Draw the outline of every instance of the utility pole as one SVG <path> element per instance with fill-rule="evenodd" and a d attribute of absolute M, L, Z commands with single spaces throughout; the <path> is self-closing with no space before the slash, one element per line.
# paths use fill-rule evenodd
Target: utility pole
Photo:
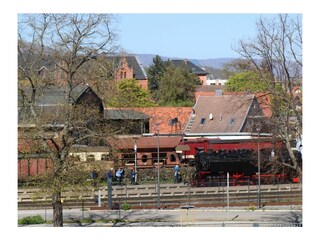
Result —
<path fill-rule="evenodd" d="M 159 130 L 159 124 L 157 124 L 157 168 L 158 166 L 157 173 L 157 194 L 158 192 L 157 199 L 157 206 L 159 210 L 160 208 L 160 147 Z"/>
<path fill-rule="evenodd" d="M 258 154 L 257 152 L 258 162 L 258 207 L 260 210 L 261 204 L 261 171 L 260 154 L 260 130 L 261 130 L 259 126 L 257 129 L 258 131 L 258 135 L 257 148 Z"/>
<path fill-rule="evenodd" d="M 136 141 L 135 139 L 134 148 L 134 153 L 135 159 L 134 163 L 135 163 L 134 169 L 135 173 L 135 184 L 137 184 L 137 146 Z"/>

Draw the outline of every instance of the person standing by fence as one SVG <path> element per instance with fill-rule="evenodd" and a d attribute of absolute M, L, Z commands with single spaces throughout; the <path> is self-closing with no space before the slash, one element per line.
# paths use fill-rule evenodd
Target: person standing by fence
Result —
<path fill-rule="evenodd" d="M 111 169 L 107 171 L 105 175 L 107 182 L 108 184 L 109 182 L 112 186 L 113 174 L 113 168 L 111 168 Z"/>
<path fill-rule="evenodd" d="M 118 185 L 120 186 L 122 184 L 122 180 L 124 173 L 124 171 L 122 167 L 118 169 L 116 173 L 116 176 L 118 180 Z"/>
<path fill-rule="evenodd" d="M 180 169 L 178 165 L 177 164 L 174 168 L 174 183 L 178 183 L 180 178 Z"/>
<path fill-rule="evenodd" d="M 134 169 L 131 169 L 130 173 L 131 185 L 135 185 L 136 183 L 135 179 L 136 177 L 136 171 L 135 173 Z"/>

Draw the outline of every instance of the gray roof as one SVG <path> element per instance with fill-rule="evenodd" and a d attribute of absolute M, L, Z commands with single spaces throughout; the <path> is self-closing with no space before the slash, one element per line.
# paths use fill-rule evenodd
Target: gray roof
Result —
<path fill-rule="evenodd" d="M 50 86 L 43 89 L 37 94 L 35 106 L 46 106 L 61 105 L 65 104 L 65 100 L 67 91 L 68 91 L 66 87 L 65 86 L 59 87 L 61 86 Z M 71 100 L 70 104 L 75 104 L 82 94 L 86 92 L 91 90 L 91 88 L 87 86 L 81 85 L 79 85 L 72 89 L 71 94 Z M 22 90 L 24 90 L 27 95 L 31 94 L 31 90 L 30 88 L 26 88 Z M 21 100 L 21 96 L 22 95 L 18 94 L 18 99 Z"/>
<path fill-rule="evenodd" d="M 56 124 L 62 122 L 64 116 L 65 96 L 66 98 L 67 89 L 65 86 L 61 87 L 55 86 L 49 86 L 49 87 L 42 89 L 42 91 L 37 94 L 36 101 L 34 105 L 34 108 L 37 113 L 48 117 L 47 120 L 51 119 Z M 21 94 L 18 94 L 18 120 L 19 124 L 28 123 L 33 123 L 33 119 L 30 110 L 24 107 L 23 106 Z M 73 89 L 71 93 L 71 98 L 70 105 L 78 103 L 77 102 L 83 94 L 89 91 L 92 91 L 90 87 L 81 85 L 79 85 Z M 27 95 L 31 94 L 31 88 L 24 88 L 24 90 Z"/>
<path fill-rule="evenodd" d="M 142 120 L 148 119 L 151 117 L 141 112 L 136 111 L 129 109 L 105 109 L 104 113 L 104 117 L 105 119 L 114 120 L 139 120 L 144 119 Z"/>
<path fill-rule="evenodd" d="M 143 80 L 147 79 L 147 75 L 144 69 L 137 56 L 131 55 L 129 55 L 125 56 L 128 66 L 133 68 L 134 79 L 139 80 Z M 107 59 L 110 59 L 108 60 L 112 61 L 114 68 L 119 67 L 119 64 L 120 66 L 122 56 L 108 56 Z"/>
<path fill-rule="evenodd" d="M 207 75 L 208 73 L 198 66 L 192 62 L 188 60 L 168 60 L 176 67 L 182 67 L 186 66 L 188 70 L 195 74 L 200 75 Z"/>
<path fill-rule="evenodd" d="M 243 128 L 246 119 L 254 99 L 254 95 L 223 95 L 221 96 L 200 96 L 197 101 L 194 107 L 194 115 L 191 114 L 190 118 L 185 131 L 189 133 L 236 133 L 240 132 Z"/>

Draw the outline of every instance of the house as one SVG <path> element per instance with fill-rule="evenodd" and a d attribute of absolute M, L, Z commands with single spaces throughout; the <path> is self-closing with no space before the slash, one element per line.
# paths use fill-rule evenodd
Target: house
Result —
<path fill-rule="evenodd" d="M 186 67 L 187 69 L 188 70 L 198 76 L 199 80 L 201 81 L 202 85 L 207 85 L 206 80 L 207 82 L 207 78 L 208 72 L 207 72 L 192 62 L 186 59 L 182 60 L 175 59 L 177 60 L 168 60 L 173 66 L 178 67 Z"/>
<path fill-rule="evenodd" d="M 159 131 L 160 134 L 182 134 L 187 123 L 190 115 L 192 111 L 192 107 L 150 107 L 146 108 L 134 108 L 135 111 L 141 112 L 149 116 L 149 133 L 156 133 Z"/>
<path fill-rule="evenodd" d="M 33 105 L 37 115 L 47 122 L 43 124 L 49 124 L 58 125 L 63 123 L 67 106 L 84 106 L 84 112 L 86 108 L 89 111 L 95 111 L 98 115 L 95 117 L 99 118 L 103 118 L 103 109 L 104 109 L 102 100 L 98 96 L 89 86 L 83 85 L 79 85 L 73 88 L 70 93 L 69 103 L 66 103 L 66 98 L 68 91 L 67 86 L 55 86 L 51 85 L 40 90 L 36 92 L 35 101 Z M 29 104 L 27 99 L 31 97 L 32 88 L 25 88 L 20 89 L 18 96 L 18 120 L 19 126 L 32 123 L 32 118 Z"/>
<path fill-rule="evenodd" d="M 242 95 L 247 93 L 239 92 L 225 92 L 225 87 L 222 85 L 203 85 L 201 86 L 197 86 L 195 92 L 195 100 L 199 98 L 201 96 L 212 96 L 231 95 Z M 264 115 L 266 117 L 270 118 L 272 115 L 271 104 L 270 95 L 266 93 L 255 93 L 255 95 L 258 101 Z"/>
<path fill-rule="evenodd" d="M 118 82 L 122 80 L 123 79 L 134 79 L 138 81 L 140 87 L 144 89 L 148 89 L 148 82 L 147 75 L 144 69 L 137 56 L 131 55 L 124 55 L 120 56 L 107 56 L 107 58 L 111 63 L 112 66 L 114 70 L 114 79 Z"/>
<path fill-rule="evenodd" d="M 127 136 L 116 138 L 110 139 L 109 141 L 113 147 L 113 148 L 118 149 L 119 153 L 118 160 L 117 164 L 121 166 L 125 166 L 129 168 L 134 168 L 136 162 L 137 168 L 149 168 L 156 167 L 159 159 L 159 166 L 173 167 L 172 166 L 179 164 L 180 160 L 178 155 L 176 151 L 176 148 L 180 142 L 182 137 L 180 136 L 163 136 L 159 135 L 143 136 L 139 136 Z M 136 149 L 136 152 L 133 150 Z"/>
<path fill-rule="evenodd" d="M 24 87 L 19 89 L 18 100 L 18 175 L 19 179 L 35 176 L 50 172 L 52 169 L 52 160 L 49 155 L 37 142 L 30 139 L 28 135 L 33 131 L 37 129 L 36 123 L 41 125 L 43 127 L 39 133 L 42 137 L 47 136 L 50 138 L 58 135 L 62 129 L 65 123 L 66 109 L 70 107 L 75 111 L 79 111 L 80 114 L 88 113 L 88 118 L 83 118 L 82 114 L 79 125 L 84 124 L 84 119 L 88 119 L 87 123 L 89 124 L 92 119 L 96 120 L 103 119 L 103 104 L 101 100 L 91 88 L 85 85 L 79 85 L 72 89 L 68 103 L 66 103 L 66 98 L 68 91 L 66 86 L 49 86 L 36 93 L 36 99 L 33 105 L 34 114 L 32 114 L 27 98 L 30 98 L 32 89 Z M 88 141 L 84 140 L 81 144 L 88 145 Z M 35 113 L 38 118 L 33 118 Z M 95 144 L 94 142 L 89 144 Z"/>
<path fill-rule="evenodd" d="M 149 124 L 150 116 L 140 111 L 135 109 L 119 108 L 105 108 L 104 111 L 104 120 L 112 124 L 113 127 L 120 131 L 120 134 L 139 134 L 141 135 L 145 133 L 149 133 L 150 129 Z"/>
<path fill-rule="evenodd" d="M 197 101 L 193 109 L 193 113 L 190 117 L 187 125 L 185 129 L 185 134 L 191 134 L 207 135 L 221 133 L 229 133 L 252 132 L 252 128 L 254 123 L 253 119 L 263 118 L 264 116 L 255 95 L 247 95 L 229 95 L 207 96 L 200 96 Z"/>
<path fill-rule="evenodd" d="M 222 86 L 226 85 L 226 84 L 228 81 L 228 79 L 207 79 L 206 83 L 208 84 L 206 85 L 217 85 Z"/>
<path fill-rule="evenodd" d="M 274 142 L 271 132 L 269 134 L 262 124 L 264 118 L 266 118 L 262 109 L 256 96 L 252 94 L 235 94 L 231 95 L 199 96 L 191 114 L 184 132 L 184 138 L 177 148 L 180 148 L 182 153 L 182 162 L 191 163 L 194 161 L 196 153 L 201 150 L 206 151 L 213 151 L 218 153 L 223 152 L 230 152 L 230 154 L 245 150 L 255 151 L 260 150 L 263 155 L 267 157 L 271 155 L 272 149 L 281 147 L 281 142 Z"/>

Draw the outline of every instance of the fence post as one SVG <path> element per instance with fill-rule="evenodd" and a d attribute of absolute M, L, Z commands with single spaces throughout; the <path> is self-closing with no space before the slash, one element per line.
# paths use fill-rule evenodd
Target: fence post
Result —
<path fill-rule="evenodd" d="M 99 188 L 98 193 L 98 207 L 101 207 L 101 191 Z"/>
<path fill-rule="evenodd" d="M 293 192 L 292 190 L 293 186 L 292 188 L 292 182 L 290 185 L 290 208 L 292 211 L 292 202 Z"/>
<path fill-rule="evenodd" d="M 248 177 L 248 195 L 247 193 L 248 199 L 248 203 L 249 205 L 251 201 L 250 200 L 250 180 Z"/>
<path fill-rule="evenodd" d="M 107 180 L 108 184 L 108 209 L 112 209 L 112 178 L 108 178 Z"/>
<path fill-rule="evenodd" d="M 44 203 L 45 211 L 45 221 L 47 221 L 47 209 L 46 205 L 47 203 L 47 199 L 45 195 L 45 202 L 44 200 L 45 204 Z"/>
<path fill-rule="evenodd" d="M 227 172 L 227 209 L 228 215 L 227 213 L 228 220 L 229 222 L 229 204 L 230 206 L 229 197 L 229 172 Z"/>
<path fill-rule="evenodd" d="M 81 206 L 82 212 L 82 219 L 84 219 L 84 202 L 82 194 L 81 197 L 81 204 L 82 208 Z"/>

